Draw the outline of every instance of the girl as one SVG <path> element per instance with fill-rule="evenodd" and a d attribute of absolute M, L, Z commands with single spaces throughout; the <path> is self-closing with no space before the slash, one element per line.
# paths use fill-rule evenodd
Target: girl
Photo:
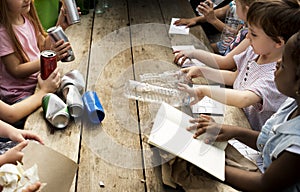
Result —
<path fill-rule="evenodd" d="M 0 99 L 8 104 L 12 104 L 24 99 L 34 93 L 37 81 L 37 73 L 40 68 L 40 52 L 45 49 L 53 49 L 57 54 L 59 60 L 67 55 L 67 51 L 70 47 L 70 43 L 66 43 L 62 40 L 52 45 L 50 39 L 43 29 L 37 16 L 32 0 L 0 0 L 0 37 L 1 41 L 0 50 L 0 58 L 1 56 L 0 65 Z M 64 21 L 64 15 L 60 13 L 59 25 L 66 26 Z"/>
<path fill-rule="evenodd" d="M 204 133 L 218 133 L 216 137 L 211 135 L 205 139 L 206 143 L 211 143 L 213 140 L 218 141 L 226 141 L 232 138 L 236 138 L 249 146 L 262 152 L 263 163 L 262 172 L 248 172 L 234 167 L 226 166 L 225 171 L 225 181 L 229 184 L 243 191 L 298 191 L 300 186 L 300 179 L 299 174 L 300 166 L 299 162 L 300 158 L 300 91 L 300 31 L 289 39 L 285 47 L 282 60 L 278 62 L 277 69 L 275 73 L 275 79 L 276 85 L 279 91 L 289 97 L 276 113 L 265 123 L 260 133 L 249 129 L 217 124 L 208 116 L 200 116 L 200 118 L 190 121 L 198 123 L 189 129 L 197 129 L 196 137 Z"/>
<path fill-rule="evenodd" d="M 188 92 L 195 100 L 190 104 L 194 104 L 205 96 L 207 96 L 225 104 L 235 106 L 243 109 L 248 119 L 252 129 L 259 130 L 268 118 L 276 111 L 287 97 L 278 92 L 275 85 L 274 78 L 274 73 L 276 66 L 276 61 L 281 57 L 283 48 L 285 43 L 290 36 L 299 30 L 300 22 L 300 9 L 298 0 L 273 0 L 275 1 L 254 2 L 250 7 L 247 16 L 249 28 L 248 38 L 252 44 L 242 53 L 233 57 L 237 68 L 235 72 L 223 70 L 219 70 L 207 67 L 193 67 L 182 70 L 187 73 L 187 79 L 201 75 L 207 78 L 233 87 L 235 89 L 223 88 L 219 88 L 211 89 L 207 86 L 200 87 L 194 90 L 185 85 L 180 85 L 180 89 Z"/>

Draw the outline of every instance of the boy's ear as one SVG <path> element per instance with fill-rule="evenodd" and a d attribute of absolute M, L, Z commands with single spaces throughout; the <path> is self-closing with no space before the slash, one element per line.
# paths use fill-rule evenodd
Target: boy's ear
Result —
<path fill-rule="evenodd" d="M 280 42 L 276 43 L 276 48 L 279 48 L 285 45 L 285 42 L 283 38 L 282 37 L 278 37 L 279 41 Z"/>

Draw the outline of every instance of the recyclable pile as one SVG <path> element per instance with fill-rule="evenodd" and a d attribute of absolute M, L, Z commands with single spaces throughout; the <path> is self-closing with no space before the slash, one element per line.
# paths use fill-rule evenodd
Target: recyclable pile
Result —
<path fill-rule="evenodd" d="M 130 80 L 125 84 L 124 94 L 128 99 L 132 99 L 145 102 L 156 103 L 160 103 L 165 102 L 175 107 L 177 107 L 188 104 L 189 100 L 188 94 L 177 89 L 178 83 L 187 83 L 185 78 L 185 74 L 180 71 L 167 71 L 163 73 L 147 73 L 140 75 L 140 81 Z"/>
<path fill-rule="evenodd" d="M 69 123 L 71 117 L 76 118 L 82 117 L 85 112 L 90 122 L 95 123 L 99 123 L 103 120 L 105 115 L 102 107 L 96 93 L 92 91 L 88 91 L 84 93 L 85 87 L 85 83 L 84 79 L 82 75 L 79 71 L 75 70 L 71 70 L 63 76 L 60 87 L 57 94 L 49 93 L 43 97 L 42 101 L 42 105 L 44 113 L 46 118 L 50 124 L 57 128 L 65 128 Z"/>

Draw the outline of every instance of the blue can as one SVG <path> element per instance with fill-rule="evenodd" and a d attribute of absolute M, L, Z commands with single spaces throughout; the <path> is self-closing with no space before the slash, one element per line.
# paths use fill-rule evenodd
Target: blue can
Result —
<path fill-rule="evenodd" d="M 95 124 L 101 123 L 105 116 L 104 110 L 96 93 L 97 92 L 92 91 L 88 91 L 84 93 L 83 97 L 82 97 L 85 108 L 86 113 L 90 121 Z"/>

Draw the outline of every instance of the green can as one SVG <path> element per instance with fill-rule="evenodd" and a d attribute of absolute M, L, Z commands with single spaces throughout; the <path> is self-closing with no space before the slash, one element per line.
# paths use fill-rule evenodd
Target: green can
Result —
<path fill-rule="evenodd" d="M 50 123 L 52 125 L 57 128 L 61 129 L 66 127 L 68 125 L 70 118 L 67 105 L 56 95 L 52 93 L 47 93 L 42 99 L 42 106 L 44 113 L 45 117 Z"/>

